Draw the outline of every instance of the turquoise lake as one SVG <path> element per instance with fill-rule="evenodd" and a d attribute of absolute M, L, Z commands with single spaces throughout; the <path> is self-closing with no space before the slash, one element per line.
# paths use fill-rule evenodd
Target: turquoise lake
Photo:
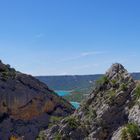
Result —
<path fill-rule="evenodd" d="M 64 91 L 58 90 L 60 91 L 55 91 L 59 96 L 63 96 L 62 97 L 67 95 L 70 94 L 70 91 Z M 71 101 L 70 103 L 77 109 L 79 108 L 80 104 L 81 103 Z"/>
<path fill-rule="evenodd" d="M 60 96 L 65 96 L 71 93 L 69 92 L 71 91 L 62 91 L 60 90 L 56 91 L 58 90 L 54 91 Z"/>

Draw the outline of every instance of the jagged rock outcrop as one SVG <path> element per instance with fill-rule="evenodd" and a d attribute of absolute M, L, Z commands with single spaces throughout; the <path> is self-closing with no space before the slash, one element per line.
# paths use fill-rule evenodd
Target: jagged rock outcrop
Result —
<path fill-rule="evenodd" d="M 51 90 L 44 84 L 40 82 L 40 81 L 29 75 L 23 74 L 17 71 L 9 66 L 4 64 L 0 61 L 0 140 L 8 140 L 13 137 L 24 137 L 24 140 L 35 140 L 40 130 L 47 128 L 49 124 L 49 118 L 52 116 L 64 117 L 72 113 L 74 110 L 70 103 L 69 103 L 60 97 Z"/>
<path fill-rule="evenodd" d="M 59 139 L 62 140 L 119 140 L 128 140 L 139 139 L 140 131 L 140 113 L 138 101 L 140 97 L 140 89 L 137 89 L 137 85 L 131 76 L 124 67 L 120 64 L 117 63 L 112 65 L 112 66 L 106 73 L 104 77 L 97 82 L 97 86 L 87 99 L 83 102 L 78 110 L 72 115 L 68 117 L 63 120 L 58 124 L 43 132 L 47 140 Z M 131 128 L 131 131 L 127 130 Z"/>

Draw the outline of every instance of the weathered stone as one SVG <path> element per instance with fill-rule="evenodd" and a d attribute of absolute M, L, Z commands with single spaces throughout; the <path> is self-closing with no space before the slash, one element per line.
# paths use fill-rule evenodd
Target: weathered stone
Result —
<path fill-rule="evenodd" d="M 74 109 L 71 104 L 59 96 L 51 90 L 43 83 L 31 76 L 16 71 L 8 65 L 4 65 L 1 61 L 0 63 L 0 140 L 8 140 L 12 136 L 23 136 L 25 140 L 35 140 L 35 139 L 39 133 L 40 130 L 47 128 L 49 123 L 49 119 L 52 114 L 56 116 L 62 116 L 62 117 L 66 116 L 70 114 L 74 111 Z"/>
<path fill-rule="evenodd" d="M 80 140 L 76 137 L 78 136 L 81 140 L 115 140 L 120 140 L 121 138 L 122 129 L 126 124 L 130 122 L 134 122 L 138 124 L 140 127 L 140 112 L 138 106 L 134 106 L 135 101 L 134 100 L 134 89 L 136 88 L 136 84 L 130 75 L 121 64 L 115 63 L 117 64 L 113 64 L 111 68 L 106 72 L 105 76 L 101 81 L 101 82 L 81 105 L 79 109 L 74 113 L 73 117 L 78 120 L 79 124 L 76 128 L 72 129 L 69 128 L 65 119 L 58 124 L 57 126 L 58 130 L 57 132 L 61 133 L 62 139 L 67 135 L 69 134 L 69 139 L 72 140 Z M 46 131 L 46 136 L 51 136 L 51 138 L 55 138 L 55 133 L 50 133 L 49 129 L 47 130 Z M 84 135 L 83 134 L 82 136 L 83 132 L 87 132 Z M 78 130 L 80 126 L 82 129 Z"/>
<path fill-rule="evenodd" d="M 133 108 L 129 111 L 129 115 L 128 118 L 130 122 L 132 122 L 137 123 L 140 127 L 140 106 L 136 104 L 137 105 L 133 106 Z"/>

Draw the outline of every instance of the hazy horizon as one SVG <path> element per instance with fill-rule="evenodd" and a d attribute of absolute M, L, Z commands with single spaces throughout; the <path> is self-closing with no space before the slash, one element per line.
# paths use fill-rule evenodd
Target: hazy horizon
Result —
<path fill-rule="evenodd" d="M 115 1 L 111 0 L 106 1 L 102 0 L 99 1 L 95 0 L 73 0 L 69 1 L 65 0 L 51 0 L 53 1 L 45 0 L 8 0 L 0 1 L 0 20 L 1 18 L 0 27 L 0 58 L 4 63 L 9 64 L 16 69 L 24 73 L 31 74 L 35 76 L 46 75 L 81 75 L 100 74 L 104 74 L 106 71 L 112 64 L 117 62 L 123 64 L 129 72 L 139 72 L 140 70 L 139 62 L 140 58 L 139 52 L 140 52 L 140 16 L 139 0 L 132 1 L 130 0 L 119 0 Z"/>

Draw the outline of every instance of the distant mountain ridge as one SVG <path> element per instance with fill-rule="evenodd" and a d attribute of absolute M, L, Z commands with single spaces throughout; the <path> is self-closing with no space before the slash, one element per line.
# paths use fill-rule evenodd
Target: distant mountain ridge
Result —
<path fill-rule="evenodd" d="M 74 75 L 58 76 L 36 76 L 36 78 L 40 80 L 42 82 L 46 83 L 51 89 L 58 90 L 68 90 L 79 89 L 83 89 L 93 86 L 96 80 L 100 79 L 103 75 L 104 74 L 96 74 L 92 75 Z M 140 73 L 131 73 L 131 74 L 135 81 L 136 80 L 140 80 Z"/>
<path fill-rule="evenodd" d="M 96 75 L 81 75 L 65 76 L 37 76 L 36 78 L 45 83 L 48 83 L 48 86 L 53 89 L 56 90 L 69 90 L 78 89 L 90 87 L 93 83 L 92 82 L 97 80 L 98 79 L 103 76 L 102 74 L 98 74 Z"/>
<path fill-rule="evenodd" d="M 131 73 L 131 74 L 135 81 L 136 80 L 140 80 L 140 73 L 138 72 L 136 73 Z"/>

